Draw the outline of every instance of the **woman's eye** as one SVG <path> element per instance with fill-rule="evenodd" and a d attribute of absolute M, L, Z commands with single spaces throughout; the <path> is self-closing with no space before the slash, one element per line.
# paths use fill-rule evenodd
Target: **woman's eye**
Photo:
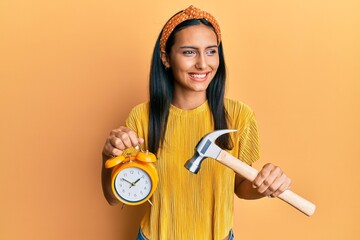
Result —
<path fill-rule="evenodd" d="M 191 55 L 195 54 L 195 51 L 191 50 L 190 50 L 183 51 L 183 54 L 186 55 Z"/>
<path fill-rule="evenodd" d="M 213 55 L 217 53 L 218 52 L 214 49 L 211 49 L 206 52 L 208 56 L 209 55 Z"/>

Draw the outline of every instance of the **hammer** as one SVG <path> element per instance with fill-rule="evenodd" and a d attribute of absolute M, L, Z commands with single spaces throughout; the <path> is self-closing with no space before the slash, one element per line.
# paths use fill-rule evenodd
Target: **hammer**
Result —
<path fill-rule="evenodd" d="M 205 158 L 212 158 L 216 160 L 235 171 L 235 172 L 251 182 L 253 182 L 259 172 L 254 168 L 248 165 L 242 161 L 236 158 L 215 144 L 215 140 L 220 136 L 224 134 L 237 131 L 238 130 L 223 129 L 225 130 L 218 130 L 210 133 L 206 135 L 200 140 L 196 146 L 194 156 L 185 163 L 185 167 L 191 172 L 196 174 L 200 170 L 200 166 L 202 162 Z M 308 216 L 310 216 L 315 212 L 316 206 L 312 203 L 296 194 L 288 189 L 282 193 L 277 197 L 279 198 L 296 208 Z"/>

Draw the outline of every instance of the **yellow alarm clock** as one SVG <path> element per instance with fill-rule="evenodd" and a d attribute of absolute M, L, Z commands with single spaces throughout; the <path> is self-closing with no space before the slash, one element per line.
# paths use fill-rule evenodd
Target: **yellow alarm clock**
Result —
<path fill-rule="evenodd" d="M 153 153 L 147 151 L 143 151 L 140 146 L 141 150 L 134 156 L 120 156 L 107 160 L 105 164 L 105 168 L 114 168 L 112 172 L 111 179 L 112 190 L 116 198 L 123 203 L 129 205 L 139 205 L 149 200 L 156 188 L 159 180 L 156 168 L 153 163 L 157 160 Z"/>

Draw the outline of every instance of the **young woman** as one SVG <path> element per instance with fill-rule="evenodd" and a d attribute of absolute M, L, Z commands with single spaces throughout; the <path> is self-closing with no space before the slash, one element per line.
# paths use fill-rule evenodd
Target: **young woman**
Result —
<path fill-rule="evenodd" d="M 220 137 L 217 144 L 248 164 L 251 164 L 259 158 L 257 129 L 254 114 L 248 106 L 240 102 L 224 98 L 226 71 L 220 29 L 214 17 L 208 13 L 191 6 L 175 15 L 165 24 L 154 47 L 150 76 L 150 101 L 139 105 L 132 109 L 125 125 L 112 131 L 107 139 L 103 149 L 103 160 L 123 154 L 126 149 L 142 144 L 147 149 L 157 155 L 156 167 L 159 174 L 159 185 L 152 198 L 152 202 L 142 220 L 138 239 L 187 239 L 201 240 L 212 239 L 233 239 L 232 227 L 233 223 L 233 193 L 244 199 L 256 199 L 266 196 L 275 197 L 290 187 L 290 180 L 279 167 L 267 163 L 252 183 L 236 174 L 230 169 L 212 160 L 204 161 L 198 174 L 191 174 L 183 165 L 194 153 L 194 148 L 199 140 L 206 134 L 217 129 L 237 129 L 237 132 Z M 111 192 L 110 179 L 111 171 L 103 168 L 102 180 L 105 197 L 111 205 L 119 202 Z"/>

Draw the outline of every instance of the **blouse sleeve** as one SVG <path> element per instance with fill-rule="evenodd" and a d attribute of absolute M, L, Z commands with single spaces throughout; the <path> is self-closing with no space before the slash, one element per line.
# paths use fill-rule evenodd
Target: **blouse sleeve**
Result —
<path fill-rule="evenodd" d="M 133 130 L 139 138 L 144 138 L 145 140 L 145 148 L 147 148 L 148 147 L 146 143 L 147 138 L 148 124 L 148 106 L 145 102 L 134 107 L 130 112 L 128 118 L 127 118 L 125 123 L 126 127 L 127 127 Z M 128 154 L 129 152 L 133 153 L 135 149 L 131 148 L 130 149 L 126 149 L 123 154 L 124 155 Z"/>
<path fill-rule="evenodd" d="M 239 145 L 238 158 L 246 163 L 250 165 L 259 159 L 259 140 L 257 126 L 255 117 L 253 112 L 252 112 L 247 120 L 239 138 Z"/>
<path fill-rule="evenodd" d="M 147 133 L 148 119 L 148 106 L 145 102 L 136 106 L 131 110 L 127 119 L 126 120 L 126 126 L 134 131 L 138 136 L 138 137 L 145 138 Z"/>

